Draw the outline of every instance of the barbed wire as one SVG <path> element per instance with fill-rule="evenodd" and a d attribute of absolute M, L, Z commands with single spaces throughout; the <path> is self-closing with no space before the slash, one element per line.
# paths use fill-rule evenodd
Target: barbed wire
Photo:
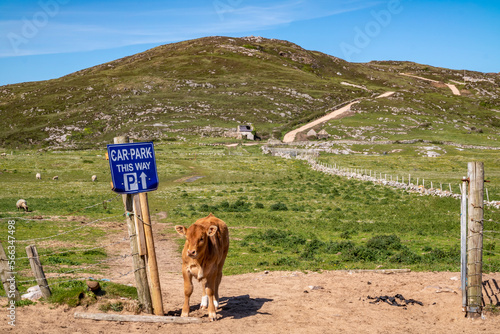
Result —
<path fill-rule="evenodd" d="M 121 196 L 122 196 L 122 194 L 118 194 L 114 197 L 106 200 L 104 200 L 92 205 L 84 207 L 75 211 L 71 212 L 67 214 L 68 216 L 81 211 L 101 205 L 106 205 L 106 203 L 109 203 Z M 16 217 L 0 217 L 0 220 L 13 220 L 15 219 L 20 220 L 31 221 L 31 220 L 36 221 L 40 221 L 53 220 L 49 218 L 45 219 L 41 218 L 36 218 Z"/>
<path fill-rule="evenodd" d="M 489 250 L 487 250 L 483 248 L 483 253 L 487 253 L 495 255 L 500 255 L 500 253 Z"/>
<path fill-rule="evenodd" d="M 103 263 L 110 262 L 119 259 L 124 260 L 129 257 L 136 255 L 134 254 L 124 254 L 126 255 L 121 255 L 116 257 L 105 259 L 89 265 L 82 267 L 77 268 L 63 272 L 56 276 L 48 278 L 53 279 L 64 276 L 66 274 L 71 273 L 82 270 L 97 266 Z M 30 280 L 18 281 L 15 283 L 22 283 L 35 282 L 38 280 L 36 279 L 32 279 Z"/>
<path fill-rule="evenodd" d="M 152 226 L 152 224 L 150 223 L 145 222 L 142 218 L 141 216 L 137 215 L 136 215 L 132 212 L 128 212 L 125 214 L 130 215 L 137 217 L 137 219 L 139 219 L 143 224 L 148 226 Z"/>
<path fill-rule="evenodd" d="M 492 221 L 494 220 L 490 219 L 488 220 L 483 220 L 486 222 L 490 222 L 496 224 L 500 224 L 500 222 Z"/>
<path fill-rule="evenodd" d="M 117 194 L 116 196 L 110 199 L 102 201 L 93 205 L 88 206 L 72 212 L 66 215 L 72 215 L 75 213 L 91 208 L 95 207 L 99 205 L 104 205 L 105 207 L 106 203 L 107 203 L 111 202 L 121 196 L 123 195 L 121 194 Z"/>
<path fill-rule="evenodd" d="M 44 219 L 42 218 L 34 218 L 16 217 L 0 217 L 0 220 L 17 220 L 34 221 L 48 221 L 53 219 L 51 218 Z"/>
<path fill-rule="evenodd" d="M 498 238 L 498 237 L 487 235 L 489 234 L 483 235 L 484 238 L 491 240 L 497 240 Z"/>
<path fill-rule="evenodd" d="M 107 219 L 111 219 L 119 217 L 122 217 L 126 214 L 121 214 L 115 216 L 102 218 L 86 223 L 82 226 L 78 227 L 74 229 L 63 232 L 53 235 L 45 237 L 30 239 L 19 240 L 17 239 L 14 241 L 17 243 L 21 243 L 30 242 L 49 239 L 53 238 L 79 230 L 87 227 L 97 222 L 103 221 Z"/>
<path fill-rule="evenodd" d="M 133 269 L 125 273 L 119 273 L 119 275 L 108 279 L 95 279 L 91 276 L 79 278 L 75 278 L 63 281 L 57 281 L 46 285 L 47 287 L 59 284 L 76 281 L 86 280 L 105 281 L 103 282 L 116 280 L 118 279 L 134 273 L 139 270 L 146 269 L 145 267 L 139 267 L 141 268 Z"/>
<path fill-rule="evenodd" d="M 74 278 L 62 281 L 57 281 L 46 285 L 45 287 L 53 286 L 59 284 L 78 281 L 87 280 L 103 281 L 105 282 L 109 281 L 110 282 L 134 273 L 139 270 L 146 269 L 145 267 L 139 267 L 141 268 L 133 269 L 125 273 L 119 273 L 119 275 L 108 279 L 95 279 L 91 276 L 78 278 Z M 31 282 L 35 282 L 38 280 L 34 279 L 36 280 L 30 280 L 18 282 L 18 283 Z M 7 298 L 7 296 L 1 295 L 0 296 L 3 297 Z M 51 279 L 53 278 L 49 278 L 47 279 Z"/>
<path fill-rule="evenodd" d="M 101 244 L 101 245 L 90 248 L 77 249 L 73 249 L 64 251 L 47 253 L 48 254 L 39 254 L 39 257 L 50 256 L 68 253 L 75 252 L 82 252 L 89 251 L 101 248 L 103 248 L 111 246 L 127 241 L 129 241 L 131 237 L 127 236 L 128 237 L 123 237 L 123 239 L 115 242 L 113 242 L 106 244 Z M 30 257 L 18 257 L 14 260 L 29 259 L 30 259 Z"/>

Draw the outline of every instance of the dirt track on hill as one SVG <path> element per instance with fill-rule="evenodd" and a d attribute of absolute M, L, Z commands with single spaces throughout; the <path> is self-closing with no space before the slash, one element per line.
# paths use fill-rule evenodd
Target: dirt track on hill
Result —
<path fill-rule="evenodd" d="M 283 142 L 286 143 L 293 142 L 297 134 L 301 132 L 305 131 L 317 125 L 327 121 L 338 117 L 349 111 L 352 105 L 360 101 L 356 101 L 350 103 L 347 105 L 328 114 L 318 119 L 298 128 L 287 133 L 283 138 Z"/>
<path fill-rule="evenodd" d="M 283 143 L 290 143 L 294 141 L 298 133 L 303 132 L 317 125 L 328 121 L 334 119 L 344 117 L 346 113 L 347 113 L 351 110 L 351 106 L 356 103 L 359 103 L 359 101 L 354 101 L 341 108 L 337 109 L 318 119 L 304 125 L 300 127 L 285 134 L 283 138 Z M 396 93 L 392 91 L 388 91 L 376 97 L 377 98 L 381 98 L 388 97 Z"/>

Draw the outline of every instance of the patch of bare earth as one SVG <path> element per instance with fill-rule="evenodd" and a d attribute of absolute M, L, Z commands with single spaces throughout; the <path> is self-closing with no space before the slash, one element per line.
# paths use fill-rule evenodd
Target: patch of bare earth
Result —
<path fill-rule="evenodd" d="M 100 313 L 97 305 L 73 308 L 40 303 L 16 309 L 16 327 L 9 326 L 7 308 L 0 309 L 0 333 L 155 333 L 159 332 L 172 333 L 234 333 L 346 333 L 497 333 L 500 325 L 500 317 L 490 313 L 486 313 L 486 319 L 466 319 L 462 311 L 459 273 L 449 272 L 415 272 L 388 274 L 373 272 L 328 271 L 321 273 L 283 272 L 255 273 L 223 277 L 221 285 L 221 303 L 218 313 L 219 320 L 213 323 L 205 322 L 198 324 L 169 324 L 99 321 L 73 318 L 75 312 Z M 154 223 L 155 242 L 165 315 L 180 316 L 183 300 L 183 282 L 181 272 L 181 262 L 174 234 L 162 234 L 171 224 Z M 383 302 L 372 304 L 368 297 L 393 296 L 397 294 L 422 302 L 423 306 L 415 304 L 404 307 L 392 306 Z M 195 280 L 195 289 L 191 301 L 192 308 L 191 316 L 207 320 L 206 311 L 198 309 L 202 290 Z M 111 265 L 105 276 L 113 277 L 132 268 L 131 259 Z M 130 247 L 127 241 L 112 250 L 117 253 L 128 252 Z M 134 274 L 120 277 L 119 283 L 134 284 Z M 500 283 L 500 273 L 484 275 L 484 280 L 495 280 Z M 124 310 L 120 314 L 133 314 L 132 310 Z M 2 304 L 7 305 L 4 298 Z"/>

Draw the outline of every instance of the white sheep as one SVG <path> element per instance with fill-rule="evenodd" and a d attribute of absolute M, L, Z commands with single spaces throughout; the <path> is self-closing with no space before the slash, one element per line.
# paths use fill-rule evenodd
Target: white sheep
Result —
<path fill-rule="evenodd" d="M 92 179 L 91 177 L 93 183 L 94 182 L 97 180 L 97 175 L 92 175 Z"/>
<path fill-rule="evenodd" d="M 36 179 L 41 179 L 41 174 L 40 173 L 36 173 Z"/>
<path fill-rule="evenodd" d="M 16 206 L 19 212 L 20 209 L 24 209 L 25 212 L 28 212 L 28 208 L 26 200 L 22 199 L 19 199 L 16 204 Z"/>
<path fill-rule="evenodd" d="M 51 179 L 55 180 L 58 180 L 58 176 L 55 176 Z"/>

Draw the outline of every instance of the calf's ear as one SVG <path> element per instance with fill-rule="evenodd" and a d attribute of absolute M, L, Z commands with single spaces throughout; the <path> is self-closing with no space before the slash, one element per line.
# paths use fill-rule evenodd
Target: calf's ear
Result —
<path fill-rule="evenodd" d="M 184 226 L 180 225 L 176 225 L 175 228 L 176 231 L 181 235 L 185 236 L 186 234 L 187 229 Z"/>
<path fill-rule="evenodd" d="M 207 235 L 210 236 L 214 236 L 217 231 L 217 226 L 212 225 L 208 228 Z"/>

